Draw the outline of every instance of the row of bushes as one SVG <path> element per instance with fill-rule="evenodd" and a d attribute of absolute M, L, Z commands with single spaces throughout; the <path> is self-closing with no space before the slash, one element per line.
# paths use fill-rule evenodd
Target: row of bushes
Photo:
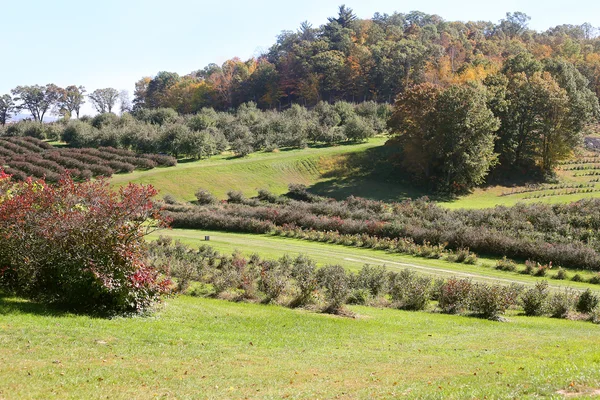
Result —
<path fill-rule="evenodd" d="M 311 110 L 296 104 L 283 112 L 259 110 L 254 103 L 244 104 L 233 112 L 218 112 L 212 109 L 203 109 L 195 115 L 180 116 L 173 109 L 142 109 L 133 114 L 126 114 L 121 117 L 111 114 L 102 114 L 93 118 L 82 118 L 76 121 L 54 123 L 51 128 L 44 126 L 37 129 L 29 121 L 16 123 L 0 131 L 0 136 L 33 136 L 38 138 L 61 139 L 73 147 L 104 147 L 109 146 L 133 150 L 142 153 L 167 153 L 176 157 L 205 158 L 229 149 L 240 157 L 255 151 L 268 150 L 285 147 L 305 147 L 309 142 L 330 144 L 346 141 L 361 141 L 385 131 L 390 111 L 389 105 L 368 102 L 357 104 L 341 102 L 332 105 L 322 101 Z"/>
<path fill-rule="evenodd" d="M 204 191 L 199 191 L 200 195 L 197 206 L 177 204 L 166 205 L 168 214 L 173 220 L 173 226 L 180 228 L 226 230 L 241 232 L 262 233 L 269 232 L 277 226 L 294 225 L 305 230 L 326 231 L 336 231 L 343 235 L 366 234 L 373 236 L 391 238 L 409 238 L 418 244 L 430 243 L 436 245 L 443 245 L 453 250 L 468 248 L 476 253 L 523 260 L 532 260 L 545 264 L 552 263 L 568 268 L 600 270 L 600 199 L 588 199 L 567 205 L 519 204 L 513 207 L 498 207 L 480 210 L 449 210 L 423 199 L 398 203 L 387 203 L 351 197 L 344 201 L 325 199 L 306 193 L 305 202 L 274 196 L 263 190 L 258 198 L 246 199 L 238 193 L 232 192 L 228 202 L 223 204 L 215 204 L 212 197 Z M 287 195 L 296 199 L 302 198 L 302 190 L 295 189 Z"/>
<path fill-rule="evenodd" d="M 155 266 L 170 265 L 169 273 L 177 279 L 180 291 L 186 291 L 193 282 L 200 282 L 206 286 L 197 286 L 191 290 L 192 294 L 211 295 L 230 300 L 245 300 L 277 303 L 293 307 L 307 307 L 340 314 L 349 314 L 344 304 L 353 304 L 386 306 L 406 310 L 426 310 L 437 300 L 437 309 L 445 313 L 456 314 L 465 312 L 486 318 L 497 320 L 510 308 L 521 307 L 526 315 L 550 315 L 564 318 L 576 311 L 598 319 L 598 297 L 589 290 L 580 294 L 573 292 L 549 293 L 547 282 L 541 282 L 532 288 L 516 285 L 505 286 L 475 283 L 467 279 L 434 279 L 407 269 L 398 272 L 388 271 L 385 266 L 365 266 L 356 273 L 348 272 L 340 265 L 330 265 L 318 268 L 313 260 L 303 255 L 294 258 L 285 256 L 277 260 L 263 260 L 256 254 L 246 259 L 239 253 L 224 255 L 205 245 L 195 250 L 179 242 L 173 243 L 170 238 L 162 237 L 150 245 L 149 259 Z"/>
<path fill-rule="evenodd" d="M 566 184 L 550 185 L 530 185 L 523 188 L 513 189 L 509 192 L 503 192 L 500 196 L 507 196 L 517 194 L 536 192 L 541 191 L 567 189 L 575 189 L 594 188 L 596 185 L 589 183 L 573 184 L 565 183 Z"/>
<path fill-rule="evenodd" d="M 56 182 L 68 171 L 73 177 L 83 180 L 98 176 L 110 176 L 117 172 L 130 172 L 136 169 L 151 169 L 157 166 L 171 166 L 176 164 L 176 159 L 166 155 L 136 154 L 127 150 L 119 150 L 111 148 L 89 149 L 56 149 L 44 142 L 34 138 L 0 138 L 0 165 L 6 166 L 6 172 L 12 175 L 14 180 L 23 180 L 30 176 L 46 179 L 51 182 Z"/>

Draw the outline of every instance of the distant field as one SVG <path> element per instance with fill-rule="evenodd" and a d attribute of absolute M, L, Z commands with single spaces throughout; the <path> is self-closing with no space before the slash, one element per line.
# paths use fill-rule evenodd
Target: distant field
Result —
<path fill-rule="evenodd" d="M 382 147 L 386 138 L 375 138 L 366 143 L 265 153 L 255 153 L 240 159 L 219 156 L 206 160 L 181 163 L 175 167 L 115 175 L 110 181 L 116 186 L 122 186 L 129 182 L 151 184 L 158 188 L 162 195 L 171 195 L 181 201 L 192 201 L 196 190 L 201 187 L 208 190 L 223 200 L 229 190 L 240 190 L 247 196 L 255 196 L 258 189 L 265 188 L 277 194 L 285 193 L 290 183 L 307 185 L 313 193 L 341 199 L 351 195 L 387 201 L 400 201 L 404 199 L 421 197 L 428 193 L 408 186 L 362 173 L 348 161 Z M 499 186 L 476 190 L 472 193 L 454 200 L 438 200 L 441 204 L 450 208 L 484 208 L 499 205 L 511 206 L 521 202 L 564 203 L 600 195 L 600 160 L 592 152 L 587 154 L 560 166 L 558 171 L 559 183 L 539 185 L 535 187 L 505 187 Z"/>
<path fill-rule="evenodd" d="M 508 284 L 512 283 L 533 284 L 543 279 L 547 279 L 552 287 L 557 290 L 566 287 L 577 289 L 591 288 L 596 291 L 600 291 L 600 286 L 586 283 L 535 277 L 511 272 L 499 271 L 493 268 L 497 260 L 486 258 L 480 259 L 477 265 L 469 265 L 449 262 L 444 260 L 434 260 L 406 255 L 392 254 L 379 250 L 356 248 L 332 244 L 305 241 L 296 239 L 253 234 L 228 233 L 200 230 L 192 230 L 177 229 L 154 232 L 149 238 L 155 239 L 162 235 L 171 237 L 196 248 L 200 245 L 207 244 L 224 253 L 231 253 L 237 249 L 248 256 L 257 252 L 262 258 L 279 258 L 285 254 L 294 255 L 305 254 L 314 259 L 319 265 L 334 264 L 339 264 L 351 270 L 358 271 L 364 264 L 377 265 L 385 265 L 391 270 L 412 269 L 418 272 L 443 277 L 450 277 L 454 276 L 471 278 L 476 281 L 489 282 Z M 584 277 L 592 276 L 591 272 L 583 271 L 578 272 Z M 203 241 L 206 235 L 210 236 L 210 242 Z M 551 270 L 549 276 L 554 275 Z"/>
<path fill-rule="evenodd" d="M 597 350 L 599 326 L 584 322 L 508 315 L 510 322 L 502 323 L 468 317 L 361 307 L 351 307 L 360 317 L 353 319 L 270 306 L 180 296 L 166 301 L 165 307 L 153 317 L 102 319 L 60 313 L 32 303 L 0 296 L 0 399 L 80 398 L 93 399 L 203 398 L 214 399 L 373 399 L 402 398 L 457 399 L 562 397 L 557 391 L 592 395 L 600 386 L 600 357 Z"/>

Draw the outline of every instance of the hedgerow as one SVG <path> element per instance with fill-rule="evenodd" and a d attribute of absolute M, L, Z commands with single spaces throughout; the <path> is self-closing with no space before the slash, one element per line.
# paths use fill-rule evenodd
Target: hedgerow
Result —
<path fill-rule="evenodd" d="M 448 210 L 423 199 L 398 203 L 385 203 L 351 197 L 344 201 L 336 201 L 309 195 L 303 187 L 293 187 L 290 196 L 294 199 L 281 202 L 263 193 L 256 199 L 245 201 L 234 197 L 229 204 L 210 205 L 197 207 L 191 206 L 167 209 L 175 227 L 216 229 L 244 231 L 246 225 L 255 231 L 254 226 L 261 223 L 267 233 L 268 226 L 298 228 L 303 231 L 336 232 L 341 235 L 367 235 L 380 238 L 394 239 L 403 238 L 412 240 L 416 245 L 429 246 L 441 246 L 454 252 L 449 259 L 471 263 L 476 262 L 476 255 L 469 252 L 521 260 L 531 260 L 548 266 L 552 263 L 563 267 L 600 271 L 600 199 L 587 199 L 571 204 L 546 205 L 542 204 L 519 204 L 513 207 L 498 206 L 490 209 L 476 210 Z M 498 268 L 512 268 L 508 262 Z"/>
<path fill-rule="evenodd" d="M 307 307 L 325 312 L 352 315 L 346 308 L 345 304 L 375 305 L 416 311 L 434 307 L 433 298 L 438 301 L 436 309 L 444 313 L 472 315 L 499 321 L 509 308 L 522 309 L 526 315 L 547 315 L 559 318 L 566 318 L 574 311 L 576 303 L 587 303 L 586 314 L 592 318 L 595 314 L 594 294 L 585 292 L 579 295 L 572 291 L 549 293 L 547 282 L 543 281 L 532 287 L 517 285 L 504 286 L 497 284 L 474 283 L 470 280 L 454 278 L 433 280 L 428 276 L 419 274 L 411 270 L 389 271 L 383 266 L 365 266 L 356 273 L 349 272 L 339 265 L 326 265 L 318 269 L 313 259 L 303 255 L 293 258 L 285 256 L 277 260 L 262 259 L 256 255 L 246 258 L 237 253 L 231 255 L 221 254 L 205 244 L 197 250 L 168 238 L 161 237 L 149 246 L 148 263 L 156 266 L 171 265 L 169 271 L 178 282 L 180 290 L 185 290 L 192 279 L 204 285 L 203 290 L 195 289 L 192 293 L 238 301 L 242 299 L 256 302 L 275 303 L 291 307 Z"/>

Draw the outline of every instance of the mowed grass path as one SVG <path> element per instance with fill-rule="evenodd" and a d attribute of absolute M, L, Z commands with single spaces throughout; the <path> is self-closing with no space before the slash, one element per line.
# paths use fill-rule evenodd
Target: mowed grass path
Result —
<path fill-rule="evenodd" d="M 398 254 L 392 254 L 385 251 L 350 247 L 340 245 L 306 241 L 302 240 L 268 235 L 229 233 L 212 231 L 175 229 L 159 231 L 150 235 L 149 239 L 156 239 L 161 235 L 171 237 L 195 248 L 203 244 L 209 245 L 221 252 L 229 254 L 237 250 L 241 251 L 246 256 L 256 253 L 265 258 L 275 259 L 287 254 L 294 256 L 301 254 L 307 255 L 316 261 L 319 266 L 330 264 L 339 264 L 353 271 L 357 271 L 366 264 L 375 265 L 385 265 L 388 269 L 397 271 L 408 268 L 418 272 L 435 276 L 469 278 L 480 282 L 510 284 L 515 283 L 532 285 L 544 279 L 548 280 L 551 287 L 557 291 L 566 287 L 582 290 L 589 288 L 595 291 L 600 291 L 600 286 L 579 282 L 574 282 L 566 280 L 554 280 L 515 273 L 500 271 L 494 268 L 496 260 L 487 258 L 480 259 L 477 265 L 470 265 L 450 262 L 443 260 L 434 260 Z M 580 271 L 581 276 L 586 277 L 591 273 Z M 206 235 L 210 236 L 210 241 L 203 241 Z M 551 270 L 550 275 L 556 273 Z"/>
<path fill-rule="evenodd" d="M 297 149 L 270 153 L 254 153 L 244 158 L 228 158 L 220 156 L 205 160 L 181 163 L 174 167 L 153 169 L 148 171 L 138 171 L 128 174 L 114 175 L 110 182 L 115 186 L 123 186 L 130 182 L 146 184 L 151 184 L 160 190 L 161 195 L 169 194 L 180 200 L 190 201 L 195 200 L 194 193 L 199 187 L 208 190 L 218 197 L 224 199 L 228 190 L 238 190 L 249 196 L 256 196 L 258 189 L 265 188 L 277 194 L 287 193 L 289 183 L 311 185 L 326 180 L 319 169 L 320 161 L 344 154 L 359 152 L 385 144 L 385 138 L 373 138 L 367 143 L 318 148 Z"/>
<path fill-rule="evenodd" d="M 567 390 L 590 394 L 600 386 L 600 353 L 596 351 L 600 327 L 590 323 L 509 315 L 510 322 L 502 323 L 467 317 L 360 307 L 351 307 L 360 317 L 351 319 L 274 306 L 237 303 L 183 296 L 167 300 L 162 310 L 153 317 L 109 320 L 57 313 L 38 305 L 0 296 L 0 399 L 143 399 L 158 398 L 181 399 L 365 399 L 414 398 L 443 399 L 560 397 L 556 391 Z"/>

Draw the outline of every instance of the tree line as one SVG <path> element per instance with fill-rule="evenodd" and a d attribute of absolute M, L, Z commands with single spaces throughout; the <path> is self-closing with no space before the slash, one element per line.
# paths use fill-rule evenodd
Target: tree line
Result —
<path fill-rule="evenodd" d="M 180 115 L 175 110 L 166 108 L 152 109 L 141 109 L 118 116 L 112 113 L 102 113 L 92 118 L 84 116 L 77 120 L 62 120 L 49 124 L 42 124 L 31 121 L 22 121 L 0 128 L 0 136 L 27 136 L 41 139 L 62 140 L 71 147 L 80 148 L 111 147 L 130 150 L 140 153 L 164 153 L 180 158 L 202 159 L 230 150 L 235 156 L 244 156 L 256 151 L 271 151 L 281 148 L 304 148 L 310 143 L 332 144 L 349 141 L 359 142 L 386 131 L 386 124 L 392 109 L 388 104 L 378 104 L 372 101 L 358 104 L 339 102 L 332 104 L 321 102 L 311 109 L 296 104 L 284 111 L 261 110 L 252 102 L 244 104 L 237 109 L 228 112 L 205 108 L 192 115 Z"/>
<path fill-rule="evenodd" d="M 5 125 L 17 112 L 28 111 L 35 122 L 43 122 L 46 115 L 51 113 L 62 117 L 68 120 L 72 116 L 80 117 L 80 111 L 87 98 L 99 113 L 110 113 L 117 110 L 119 103 L 121 113 L 132 110 L 127 91 L 119 91 L 113 88 L 98 89 L 87 95 L 85 87 L 73 85 L 62 88 L 54 84 L 40 85 L 18 86 L 11 90 L 11 94 L 0 95 L 0 125 Z"/>
<path fill-rule="evenodd" d="M 397 99 L 389 126 L 396 133 L 393 142 L 399 146 L 402 168 L 418 180 L 431 183 L 436 188 L 454 192 L 464 191 L 484 182 L 492 169 L 504 175 L 512 171 L 524 175 L 541 174 L 541 178 L 551 175 L 559 162 L 571 156 L 575 147 L 581 143 L 586 126 L 598 121 L 600 110 L 597 97 L 589 87 L 589 82 L 573 64 L 563 59 L 549 58 L 539 61 L 527 53 L 521 53 L 506 60 L 499 71 L 489 75 L 480 82 L 461 84 L 424 83 L 412 86 L 402 93 Z"/>
<path fill-rule="evenodd" d="M 284 108 L 296 103 L 314 107 L 319 101 L 333 102 L 343 100 L 351 102 L 374 101 L 392 103 L 397 95 L 414 84 L 429 83 L 481 81 L 488 75 L 501 69 L 504 61 L 521 53 L 526 53 L 537 59 L 558 58 L 571 62 L 588 81 L 591 90 L 600 95 L 600 41 L 597 30 L 589 24 L 577 25 L 560 25 L 541 33 L 528 28 L 529 17 L 521 12 L 509 13 L 499 23 L 447 21 L 438 16 L 419 12 L 384 14 L 376 13 L 371 19 L 360 19 L 347 6 L 341 6 L 337 16 L 329 18 L 327 23 L 317 28 L 305 21 L 297 30 L 283 31 L 272 46 L 263 54 L 245 61 L 238 58 L 229 59 L 221 65 L 212 64 L 183 76 L 173 72 L 162 71 L 152 77 L 143 77 L 136 83 L 133 103 L 136 108 L 172 108 L 183 114 L 196 112 L 205 106 L 225 110 L 253 100 L 261 109 Z"/>

